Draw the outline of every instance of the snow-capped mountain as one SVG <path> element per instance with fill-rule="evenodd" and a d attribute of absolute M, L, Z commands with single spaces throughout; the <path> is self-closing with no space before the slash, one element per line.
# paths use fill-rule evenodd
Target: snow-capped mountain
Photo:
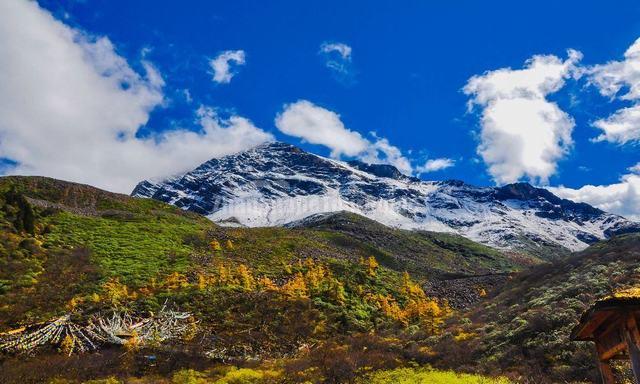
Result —
<path fill-rule="evenodd" d="M 370 165 L 358 161 L 342 162 L 315 155 L 285 143 L 269 143 L 241 153 L 207 161 L 191 172 L 161 181 L 142 181 L 132 192 L 133 196 L 157 199 L 205 215 L 212 220 L 226 225 L 276 226 L 294 223 L 303 224 L 320 214 L 341 211 L 351 211 L 388 225 L 402 228 L 456 233 L 481 243 L 503 249 L 532 250 L 560 246 L 573 251 L 585 248 L 589 243 L 621 233 L 640 231 L 640 225 L 622 217 L 604 212 L 587 204 L 560 199 L 547 190 L 533 187 L 525 183 L 512 184 L 501 187 L 475 187 L 459 181 L 424 181 L 404 175 L 391 165 Z"/>

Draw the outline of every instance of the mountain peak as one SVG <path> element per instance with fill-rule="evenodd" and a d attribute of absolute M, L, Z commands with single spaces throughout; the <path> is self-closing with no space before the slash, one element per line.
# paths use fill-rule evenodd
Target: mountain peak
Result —
<path fill-rule="evenodd" d="M 584 204 L 558 198 L 546 189 L 537 188 L 526 183 L 516 183 L 498 187 L 476 187 L 457 180 L 434 182 L 424 181 L 404 175 L 391 165 L 369 164 L 355 160 L 345 163 L 309 153 L 293 145 L 280 142 L 271 142 L 240 153 L 208 161 L 191 172 L 159 182 L 145 181 L 139 184 L 133 192 L 133 196 L 153 198 L 205 215 L 214 221 L 224 223 L 231 218 L 245 226 L 267 226 L 284 225 L 316 214 L 342 211 L 353 212 L 393 227 L 456 233 L 481 243 L 503 249 L 523 250 L 549 257 L 548 250 L 555 249 L 564 252 L 583 249 L 590 243 L 619 233 L 640 231 L 640 225 Z"/>
<path fill-rule="evenodd" d="M 401 179 L 410 179 L 417 182 L 419 179 L 406 175 L 401 172 L 393 165 L 381 163 L 369 163 L 359 160 L 350 160 L 346 162 L 351 167 L 378 177 L 388 178 L 400 180 Z M 254 148 L 254 150 L 263 152 L 268 151 L 304 154 L 314 156 L 316 155 L 311 154 L 294 145 L 288 143 L 275 141 L 276 142 L 265 143 Z"/>
<path fill-rule="evenodd" d="M 545 189 L 537 188 L 528 183 L 524 182 L 518 182 L 516 183 L 507 184 L 501 187 L 497 188 L 499 194 L 506 199 L 510 198 L 525 199 L 529 199 L 536 198 L 544 194 L 546 198 L 553 195 Z"/>
<path fill-rule="evenodd" d="M 253 150 L 261 151 L 268 150 L 277 151 L 300 152 L 304 152 L 302 149 L 292 144 L 287 143 L 279 141 L 270 141 L 272 142 L 267 142 L 259 145 L 253 148 Z"/>
<path fill-rule="evenodd" d="M 347 162 L 347 164 L 354 168 L 371 174 L 379 177 L 388 178 L 399 180 L 404 179 L 411 179 L 417 181 L 420 179 L 415 178 L 405 175 L 398 170 L 395 166 L 388 164 L 374 164 L 366 163 L 362 161 L 358 160 L 352 160 Z"/>
<path fill-rule="evenodd" d="M 570 210 L 576 212 L 580 212 L 583 214 L 596 215 L 605 214 L 605 212 L 586 203 L 577 203 L 570 200 L 559 198 L 547 189 L 535 187 L 528 183 L 523 182 L 519 182 L 505 185 L 496 189 L 496 198 L 502 200 L 508 200 L 512 199 L 521 200 L 544 200 L 552 205 L 551 209 L 557 213 L 558 210 Z"/>
<path fill-rule="evenodd" d="M 291 165 L 318 165 L 324 163 L 325 166 L 335 166 L 335 161 L 307 152 L 300 148 L 292 144 L 278 141 L 263 143 L 244 152 L 226 156 L 222 158 L 213 158 L 195 169 L 198 169 L 202 167 L 207 168 L 212 164 L 217 164 L 226 160 L 237 161 L 241 159 L 252 157 L 254 159 L 258 158 L 267 159 L 277 158 L 282 161 L 287 162 Z M 399 180 L 406 180 L 419 181 L 418 178 L 405 175 L 394 166 L 389 164 L 372 163 L 368 163 L 358 160 L 350 160 L 345 162 L 351 167 L 376 177 L 389 178 Z"/>

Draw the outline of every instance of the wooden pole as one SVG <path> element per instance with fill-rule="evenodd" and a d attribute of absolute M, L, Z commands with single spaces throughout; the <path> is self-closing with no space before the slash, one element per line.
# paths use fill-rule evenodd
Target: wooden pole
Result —
<path fill-rule="evenodd" d="M 628 352 L 630 359 L 635 381 L 636 384 L 640 384 L 640 334 L 637 325 L 635 317 L 633 313 L 629 313 L 627 317 L 625 337 L 626 339 Z"/>
<path fill-rule="evenodd" d="M 601 374 L 602 382 L 604 384 L 615 384 L 615 377 L 613 373 L 612 369 L 608 361 L 599 361 L 599 369 Z"/>
<path fill-rule="evenodd" d="M 601 356 L 604 351 L 601 345 L 596 340 L 596 345 L 598 365 L 599 370 L 601 375 L 602 383 L 605 384 L 615 384 L 615 377 L 612 369 L 610 364 L 608 360 L 601 359 Z"/>

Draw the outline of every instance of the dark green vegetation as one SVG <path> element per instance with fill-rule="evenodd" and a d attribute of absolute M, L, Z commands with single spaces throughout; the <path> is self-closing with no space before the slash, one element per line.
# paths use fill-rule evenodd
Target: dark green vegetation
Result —
<path fill-rule="evenodd" d="M 153 276 L 187 268 L 189 255 L 193 248 L 182 240 L 185 235 L 202 231 L 211 224 L 196 215 L 186 214 L 160 203 L 148 200 L 134 200 L 122 195 L 108 193 L 91 187 L 63 182 L 51 179 L 7 177 L 0 179 L 0 293 L 0 327 L 4 328 L 18 323 L 45 320 L 61 311 L 70 300 L 78 295 L 96 293 L 109 277 L 115 276 L 125 283 L 141 284 Z"/>
<path fill-rule="evenodd" d="M 518 236 L 517 240 L 521 247 L 520 252 L 522 253 L 546 262 L 552 262 L 556 260 L 561 260 L 571 255 L 571 251 L 568 249 L 559 245 L 542 241 L 543 240 L 534 241 L 524 236 Z"/>
<path fill-rule="evenodd" d="M 0 332 L 70 313 L 80 322 L 92 314 L 115 310 L 136 313 L 157 312 L 165 302 L 192 313 L 199 322 L 191 338 L 151 351 L 132 348 L 124 362 L 112 356 L 101 366 L 97 357 L 63 360 L 53 350 L 33 358 L 7 357 L 0 372 L 1 382 L 37 382 L 61 373 L 60 366 L 75 364 L 68 378 L 84 380 L 113 374 L 129 376 L 133 367 L 146 366 L 135 358 L 150 353 L 164 353 L 168 360 L 157 373 L 167 374 L 182 367 L 227 363 L 244 364 L 247 360 L 276 361 L 278 371 L 295 381 L 349 382 L 370 369 L 391 368 L 411 362 L 425 363 L 429 356 L 424 339 L 438 333 L 451 311 L 445 302 L 428 297 L 419 285 L 427 277 L 466 273 L 512 270 L 519 266 L 498 252 L 455 237 L 423 234 L 412 239 L 410 232 L 390 230 L 368 223 L 366 236 L 384 236 L 384 241 L 368 245 L 366 238 L 357 239 L 352 232 L 332 229 L 221 228 L 201 217 L 153 200 L 136 199 L 86 186 L 38 177 L 0 177 Z M 405 276 L 403 260 L 409 260 L 419 273 Z M 446 259 L 462 265 L 450 268 Z"/>
<path fill-rule="evenodd" d="M 440 355 L 441 365 L 484 372 L 511 373 L 532 383 L 573 382 L 584 381 L 597 382 L 599 376 L 595 369 L 593 346 L 588 343 L 570 341 L 570 332 L 585 309 L 596 300 L 609 295 L 618 290 L 638 286 L 640 282 L 640 235 L 625 235 L 592 246 L 584 251 L 552 264 L 537 266 L 516 276 L 507 283 L 498 294 L 482 303 L 465 318 L 457 320 L 449 327 L 453 334 L 465 333 L 466 341 L 452 342 L 453 335 L 443 337 L 436 349 Z"/>
<path fill-rule="evenodd" d="M 432 278 L 438 278 L 454 276 L 466 276 L 515 271 L 540 261 L 534 257 L 513 254 L 507 255 L 492 248 L 474 242 L 458 235 L 423 231 L 412 231 L 391 228 L 356 214 L 345 212 L 341 212 L 322 217 L 304 224 L 304 228 L 319 231 L 322 236 L 339 246 L 374 255 L 381 264 L 395 270 L 406 270 L 417 276 Z"/>

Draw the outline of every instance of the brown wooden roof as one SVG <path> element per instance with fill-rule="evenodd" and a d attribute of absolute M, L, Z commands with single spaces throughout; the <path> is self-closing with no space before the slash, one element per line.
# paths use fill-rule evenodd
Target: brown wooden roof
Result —
<path fill-rule="evenodd" d="M 571 334 L 571 339 L 578 341 L 588 341 L 593 340 L 593 333 L 598 327 L 622 312 L 633 311 L 640 311 L 640 296 L 629 294 L 626 292 L 622 292 L 598 301 L 582 315 L 579 323 L 573 330 Z"/>

